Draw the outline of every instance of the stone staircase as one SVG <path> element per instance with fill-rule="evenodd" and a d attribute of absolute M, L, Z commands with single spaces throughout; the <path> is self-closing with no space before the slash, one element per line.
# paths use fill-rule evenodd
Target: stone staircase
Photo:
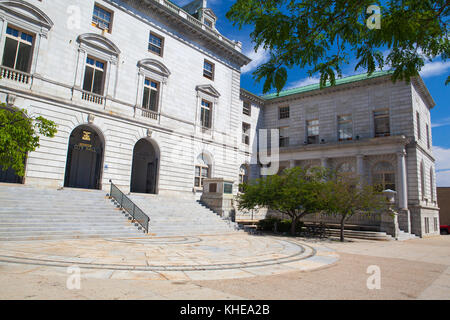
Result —
<path fill-rule="evenodd" d="M 197 202 L 194 197 L 164 196 L 145 195 L 141 194 L 132 194 L 128 197 L 150 217 L 150 229 L 149 233 L 154 236 L 174 236 L 197 235 L 209 235 L 226 234 L 238 232 L 238 225 L 232 222 L 225 220 L 209 209 Z"/>
<path fill-rule="evenodd" d="M 106 191 L 89 191 L 70 189 L 58 190 L 33 188 L 20 185 L 9 185 L 1 184 L 0 189 L 0 241 L 15 240 L 42 240 L 65 239 L 100 238 L 141 237 L 145 235 L 120 212 L 106 196 Z"/>
<path fill-rule="evenodd" d="M 416 236 L 416 235 L 405 232 L 401 230 L 399 230 L 398 239 L 396 240 L 401 241 L 403 241 L 413 239 L 415 239 L 420 238 Z"/>
<path fill-rule="evenodd" d="M 368 240 L 374 240 L 385 241 L 396 240 L 392 236 L 387 234 L 384 232 L 369 231 L 349 230 L 345 229 L 344 232 L 344 237 L 347 238 L 363 239 Z M 403 241 L 417 238 L 415 235 L 404 232 L 400 230 L 399 232 L 398 241 Z M 340 229 L 327 229 L 328 235 L 335 237 L 340 237 Z"/>

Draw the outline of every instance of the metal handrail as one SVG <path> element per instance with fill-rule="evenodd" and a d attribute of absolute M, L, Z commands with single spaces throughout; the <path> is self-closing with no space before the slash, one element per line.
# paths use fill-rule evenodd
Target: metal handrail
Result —
<path fill-rule="evenodd" d="M 109 181 L 111 184 L 110 194 L 108 195 L 112 198 L 120 205 L 120 209 L 125 210 L 132 217 L 132 221 L 138 223 L 148 234 L 149 232 L 150 219 L 146 213 L 142 210 L 129 198 L 110 180 Z"/>

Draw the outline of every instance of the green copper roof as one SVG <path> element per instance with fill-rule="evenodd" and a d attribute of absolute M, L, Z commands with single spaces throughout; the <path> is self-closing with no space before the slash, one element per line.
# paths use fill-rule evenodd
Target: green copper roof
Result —
<path fill-rule="evenodd" d="M 318 82 L 317 84 L 313 84 L 297 88 L 290 89 L 282 91 L 279 94 L 275 93 L 261 96 L 262 99 L 268 100 L 291 95 L 301 93 L 317 90 L 320 90 L 320 85 Z M 336 86 L 365 80 L 393 74 L 392 71 L 378 71 L 373 73 L 369 77 L 367 73 L 347 77 L 339 79 L 336 79 Z M 327 87 L 332 87 L 328 82 Z"/>

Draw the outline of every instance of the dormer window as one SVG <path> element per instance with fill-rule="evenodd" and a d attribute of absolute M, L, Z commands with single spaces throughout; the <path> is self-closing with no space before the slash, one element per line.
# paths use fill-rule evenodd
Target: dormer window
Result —
<path fill-rule="evenodd" d="M 2 65 L 20 71 L 30 73 L 31 65 L 33 50 L 34 36 L 28 33 L 19 30 L 13 27 L 8 26 L 6 32 L 6 38 Z"/>
<path fill-rule="evenodd" d="M 113 12 L 103 8 L 96 4 L 94 7 L 94 10 L 92 20 L 92 25 L 100 29 L 109 33 L 111 33 L 112 21 Z"/>
<path fill-rule="evenodd" d="M 212 28 L 213 28 L 213 22 L 210 20 L 205 18 L 204 21 L 204 23 L 207 27 Z"/>

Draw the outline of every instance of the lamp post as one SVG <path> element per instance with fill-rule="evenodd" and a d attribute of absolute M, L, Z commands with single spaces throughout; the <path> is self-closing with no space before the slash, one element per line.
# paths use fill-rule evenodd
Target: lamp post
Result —
<path fill-rule="evenodd" d="M 390 205 L 389 204 L 390 208 L 391 208 L 395 202 L 395 197 L 397 193 L 398 192 L 388 189 L 386 190 L 384 190 L 383 193 L 388 201 Z"/>

